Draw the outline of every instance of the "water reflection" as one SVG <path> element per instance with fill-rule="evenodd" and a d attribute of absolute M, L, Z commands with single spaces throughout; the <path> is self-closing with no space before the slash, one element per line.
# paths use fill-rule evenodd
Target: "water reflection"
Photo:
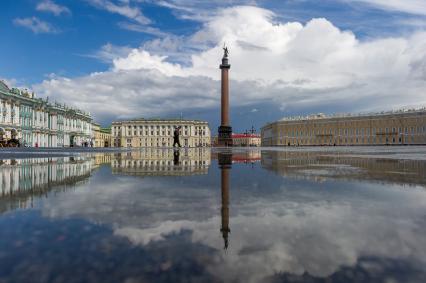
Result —
<path fill-rule="evenodd" d="M 32 203 L 33 197 L 44 195 L 54 188 L 60 188 L 65 189 L 79 182 L 87 180 L 93 167 L 91 159 L 79 157 L 66 157 L 64 158 L 40 158 L 14 159 L 0 160 L 0 196 L 1 200 L 0 211 L 3 212 L 11 209 L 31 207 Z"/>
<path fill-rule="evenodd" d="M 182 149 L 166 149 L 149 148 L 139 151 L 116 153 L 111 161 L 112 170 L 113 174 L 120 174 L 140 176 L 156 176 L 163 175 L 178 176 L 202 174 L 207 174 L 211 161 L 211 155 L 210 148 Z"/>
<path fill-rule="evenodd" d="M 404 185 L 426 185 L 426 162 L 423 160 L 412 160 L 392 158 L 379 156 L 372 155 L 368 156 L 327 152 L 311 152 L 263 151 L 261 158 L 262 165 L 265 169 L 273 171 L 283 176 L 294 177 L 301 177 L 318 181 L 324 181 L 328 179 L 357 180 L 364 180 L 392 183 Z M 419 152 L 419 156 L 423 155 Z"/>
<path fill-rule="evenodd" d="M 85 178 L 75 177 L 71 190 L 61 191 L 46 198 L 33 198 L 38 204 L 31 214 L 14 212 L 0 215 L 0 277 L 0 281 L 30 282 L 34 275 L 30 270 L 42 270 L 50 281 L 67 281 L 71 278 L 81 281 L 108 282 L 373 282 L 424 282 L 426 274 L 426 193 L 423 174 L 424 162 L 419 160 L 391 162 L 384 159 L 355 157 L 320 153 L 285 153 L 273 151 L 243 150 L 167 150 L 148 149 L 138 151 L 78 156 L 73 159 L 49 159 L 45 162 L 34 161 L 33 167 L 39 170 L 48 163 L 47 176 L 60 168 L 57 164 L 81 167 L 67 170 Z M 0 168 L 1 173 L 10 176 L 5 170 L 20 167 L 24 161 L 6 161 Z M 21 269 L 10 268 L 14 259 Z M 405 184 L 416 184 L 406 189 Z M 5 194 L 2 201 L 9 202 Z M 79 270 L 78 274 L 73 275 L 73 270 Z M 393 177 L 407 174 L 411 176 Z"/>
<path fill-rule="evenodd" d="M 218 163 L 220 168 L 221 174 L 221 230 L 222 236 L 224 240 L 224 249 L 228 249 L 229 241 L 228 236 L 231 231 L 229 227 L 229 196 L 230 198 L 229 176 L 232 164 L 232 153 L 218 153 Z"/>

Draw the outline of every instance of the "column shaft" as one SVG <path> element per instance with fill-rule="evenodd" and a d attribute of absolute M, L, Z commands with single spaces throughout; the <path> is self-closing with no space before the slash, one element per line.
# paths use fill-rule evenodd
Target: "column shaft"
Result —
<path fill-rule="evenodd" d="M 228 69 L 224 68 L 221 71 L 221 126 L 228 126 L 230 125 L 229 120 L 229 84 Z"/>

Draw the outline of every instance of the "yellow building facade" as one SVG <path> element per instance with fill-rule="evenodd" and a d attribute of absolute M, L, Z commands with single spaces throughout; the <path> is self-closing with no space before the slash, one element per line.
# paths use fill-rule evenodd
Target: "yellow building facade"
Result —
<path fill-rule="evenodd" d="M 92 124 L 93 138 L 93 146 L 98 148 L 103 147 L 111 147 L 111 129 L 103 128 L 101 128 L 99 124 L 95 123 Z"/>
<path fill-rule="evenodd" d="M 209 126 L 207 122 L 196 120 L 166 119 L 134 119 L 136 120 L 121 121 L 112 123 L 112 147 L 125 147 L 129 148 L 142 147 L 169 147 L 173 146 L 173 134 L 175 127 L 179 126 L 181 127 L 180 136 L 180 143 L 182 147 L 206 147 L 211 145 L 211 134 Z"/>
<path fill-rule="evenodd" d="M 348 145 L 422 145 L 426 144 L 426 109 L 418 110 L 405 110 L 372 114 L 357 115 L 326 116 L 321 114 L 305 117 L 287 118 L 265 125 L 261 130 L 262 146 L 291 146 Z"/>

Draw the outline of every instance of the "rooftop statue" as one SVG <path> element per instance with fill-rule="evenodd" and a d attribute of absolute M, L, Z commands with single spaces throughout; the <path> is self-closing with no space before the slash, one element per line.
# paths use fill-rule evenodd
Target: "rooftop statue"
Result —
<path fill-rule="evenodd" d="M 224 52 L 224 56 L 222 57 L 227 58 L 228 58 L 229 50 L 228 52 L 228 47 L 226 47 L 225 44 L 223 48 Z"/>

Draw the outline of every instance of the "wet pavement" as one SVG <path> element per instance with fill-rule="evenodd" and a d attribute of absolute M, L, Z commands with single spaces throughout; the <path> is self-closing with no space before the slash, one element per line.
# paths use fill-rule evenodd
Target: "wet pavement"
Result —
<path fill-rule="evenodd" d="M 137 150 L 54 150 L 15 149 L 0 152 L 0 282 L 426 282 L 426 147 L 336 147 L 302 148 L 225 149 L 159 149 L 149 148 Z"/>

